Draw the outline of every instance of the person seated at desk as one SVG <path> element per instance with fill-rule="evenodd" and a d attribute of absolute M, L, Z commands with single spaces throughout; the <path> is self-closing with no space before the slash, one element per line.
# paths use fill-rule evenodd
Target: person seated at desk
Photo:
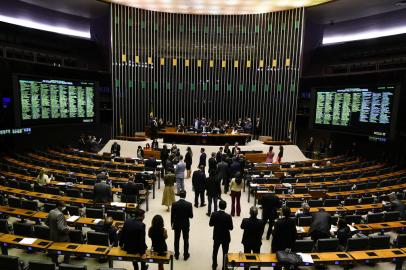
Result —
<path fill-rule="evenodd" d="M 139 194 L 139 191 L 140 187 L 133 181 L 135 181 L 135 177 L 134 175 L 130 175 L 128 182 L 124 183 L 121 188 L 122 188 L 121 200 L 122 202 L 131 203 L 135 203 L 137 202 L 137 198 Z"/>
<path fill-rule="evenodd" d="M 144 158 L 144 151 L 141 146 L 138 146 L 137 150 L 137 154 L 136 154 L 138 159 L 139 159 L 143 160 Z"/>
<path fill-rule="evenodd" d="M 114 142 L 111 147 L 111 155 L 114 157 L 120 157 L 120 153 L 121 147 L 117 142 Z"/>
<path fill-rule="evenodd" d="M 237 128 L 237 127 L 234 126 L 231 132 L 232 136 L 233 135 L 239 134 L 239 132 Z"/>
<path fill-rule="evenodd" d="M 399 211 L 400 213 L 400 217 L 402 221 L 405 217 L 405 207 L 404 203 L 397 198 L 396 193 L 392 192 L 394 193 L 390 193 L 388 197 L 389 197 L 390 205 L 392 211 Z"/>
<path fill-rule="evenodd" d="M 339 244 L 343 251 L 346 246 L 347 242 L 348 239 L 352 237 L 353 233 L 350 228 L 347 224 L 347 223 L 345 219 L 346 218 L 340 217 L 338 221 L 337 226 L 338 228 L 336 233 L 337 237 L 339 240 Z"/>
<path fill-rule="evenodd" d="M 154 139 L 151 144 L 152 150 L 158 150 L 159 149 L 159 145 L 157 139 Z"/>
<path fill-rule="evenodd" d="M 295 214 L 296 218 L 298 219 L 302 217 L 310 217 L 313 215 L 310 212 L 310 207 L 308 203 L 304 202 L 302 205 L 302 208 L 298 210 L 297 211 Z"/>
<path fill-rule="evenodd" d="M 179 124 L 177 127 L 177 130 L 176 131 L 180 133 L 186 132 L 185 131 L 185 127 Z"/>
<path fill-rule="evenodd" d="M 151 147 L 149 143 L 147 143 L 144 149 L 148 151 L 149 150 L 151 150 Z"/>
<path fill-rule="evenodd" d="M 95 229 L 96 232 L 106 233 L 109 237 L 109 240 L 110 246 L 118 246 L 118 238 L 117 229 L 114 225 L 113 227 L 113 218 L 111 217 L 106 216 L 105 219 L 98 224 Z"/>
<path fill-rule="evenodd" d="M 47 174 L 47 170 L 44 168 L 42 168 L 39 173 L 39 174 L 35 179 L 35 183 L 39 185 L 40 186 L 44 186 L 50 184 L 51 181 L 55 179 L 54 178 L 52 174 L 50 177 Z"/>
<path fill-rule="evenodd" d="M 94 192 L 93 190 L 94 196 L 94 202 L 97 203 L 107 203 L 112 201 L 113 197 L 111 186 L 107 184 L 105 180 L 101 181 L 100 180 L 96 180 L 97 182 L 94 186 Z"/>
<path fill-rule="evenodd" d="M 312 240 L 316 242 L 318 239 L 325 238 L 330 238 L 331 236 L 330 231 L 332 223 L 332 219 L 330 214 L 326 212 L 323 208 L 320 208 L 319 211 L 314 214 L 313 215 L 313 220 L 309 230 L 309 236 L 310 234 Z"/>
<path fill-rule="evenodd" d="M 265 163 L 273 163 L 273 161 L 275 154 L 273 150 L 273 146 L 270 146 L 269 149 L 269 151 L 268 151 Z"/>

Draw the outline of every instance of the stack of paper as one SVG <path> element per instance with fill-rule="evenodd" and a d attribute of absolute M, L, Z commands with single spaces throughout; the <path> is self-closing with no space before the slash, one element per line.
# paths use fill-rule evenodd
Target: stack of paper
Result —
<path fill-rule="evenodd" d="M 126 207 L 126 203 L 120 202 L 111 202 L 111 206 L 122 207 Z"/>
<path fill-rule="evenodd" d="M 95 224 L 97 224 L 103 220 L 101 219 L 96 219 L 92 222 Z"/>
<path fill-rule="evenodd" d="M 313 260 L 310 254 L 302 253 L 295 253 L 298 255 L 303 259 L 301 260 L 305 263 L 309 263 L 312 264 L 313 262 Z"/>
<path fill-rule="evenodd" d="M 37 239 L 38 238 L 24 238 L 18 243 L 23 244 L 30 245 L 34 243 Z"/>
<path fill-rule="evenodd" d="M 68 222 L 74 222 L 80 218 L 80 216 L 72 216 L 68 218 L 67 221 Z"/>
<path fill-rule="evenodd" d="M 304 233 L 304 228 L 299 226 L 296 226 L 296 229 L 298 233 Z"/>

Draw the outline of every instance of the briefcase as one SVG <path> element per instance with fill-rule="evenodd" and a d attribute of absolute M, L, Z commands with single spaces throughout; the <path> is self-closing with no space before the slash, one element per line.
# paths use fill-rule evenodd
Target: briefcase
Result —
<path fill-rule="evenodd" d="M 277 251 L 276 254 L 277 259 L 279 263 L 286 265 L 290 265 L 297 266 L 301 264 L 302 262 L 302 258 L 298 255 L 292 252 L 288 251 Z"/>

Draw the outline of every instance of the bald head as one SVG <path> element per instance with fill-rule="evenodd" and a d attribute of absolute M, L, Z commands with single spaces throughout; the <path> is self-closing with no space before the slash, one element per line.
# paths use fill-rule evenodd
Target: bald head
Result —
<path fill-rule="evenodd" d="M 256 206 L 252 206 L 250 209 L 250 216 L 253 217 L 257 217 L 258 213 L 258 208 Z"/>

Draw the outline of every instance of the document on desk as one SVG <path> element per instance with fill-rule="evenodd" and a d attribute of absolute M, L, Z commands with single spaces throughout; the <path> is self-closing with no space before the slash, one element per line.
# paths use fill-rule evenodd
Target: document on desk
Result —
<path fill-rule="evenodd" d="M 312 264 L 314 262 L 310 254 L 302 253 L 295 253 L 301 257 L 303 262 L 306 263 L 310 263 Z"/>
<path fill-rule="evenodd" d="M 95 224 L 97 224 L 103 220 L 101 219 L 96 219 L 92 222 Z"/>
<path fill-rule="evenodd" d="M 24 238 L 18 243 L 23 244 L 30 245 L 34 243 L 37 239 L 38 238 Z"/>
<path fill-rule="evenodd" d="M 304 228 L 299 226 L 296 226 L 296 229 L 298 233 L 304 233 Z"/>
<path fill-rule="evenodd" d="M 120 202 L 111 202 L 111 204 L 110 202 L 111 206 L 122 207 L 126 207 L 126 203 Z"/>
<path fill-rule="evenodd" d="M 356 231 L 358 230 L 351 225 L 348 225 L 350 229 L 351 232 Z"/>
<path fill-rule="evenodd" d="M 68 222 L 74 222 L 80 218 L 80 216 L 72 216 L 68 218 L 67 221 Z"/>

